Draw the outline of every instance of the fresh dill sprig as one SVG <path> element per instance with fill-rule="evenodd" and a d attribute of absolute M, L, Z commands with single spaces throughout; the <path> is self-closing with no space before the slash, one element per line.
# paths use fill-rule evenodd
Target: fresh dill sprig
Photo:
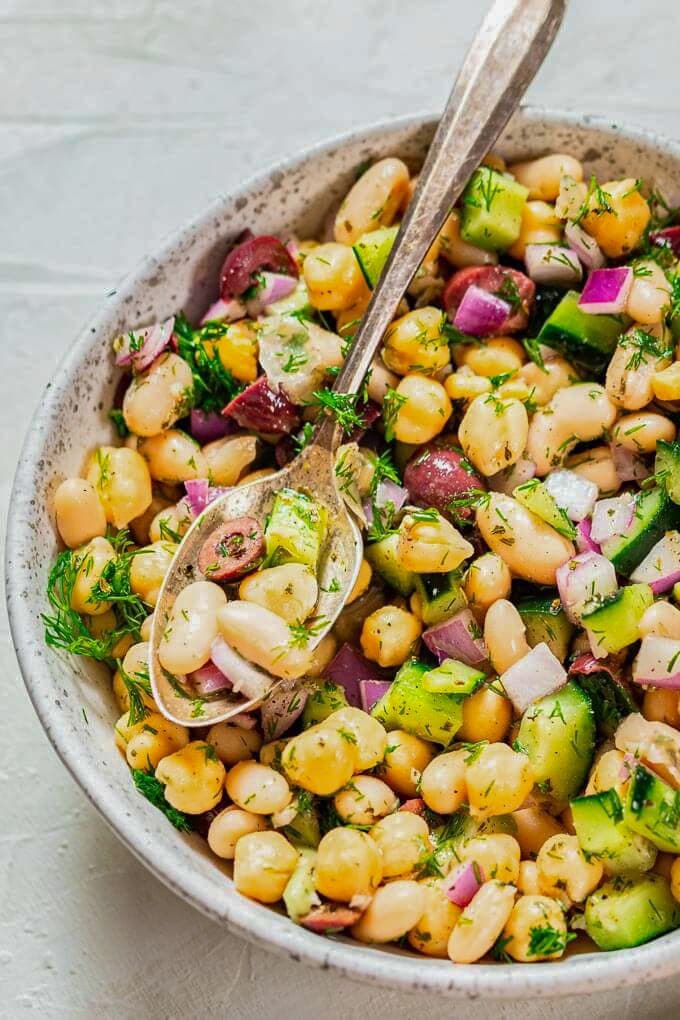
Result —
<path fill-rule="evenodd" d="M 166 801 L 164 794 L 164 786 L 151 773 L 140 769 L 132 769 L 132 775 L 134 784 L 137 789 L 150 803 L 164 814 L 175 828 L 182 832 L 192 832 L 193 824 L 189 816 L 175 808 Z"/>
<path fill-rule="evenodd" d="M 313 393 L 313 399 L 307 403 L 311 406 L 315 406 L 321 409 L 322 413 L 333 416 L 342 429 L 344 433 L 349 434 L 356 429 L 364 429 L 366 424 L 361 407 L 363 400 L 363 394 L 342 394 L 329 390 L 320 390 Z"/>
<path fill-rule="evenodd" d="M 190 366 L 193 379 L 193 392 L 186 395 L 186 413 L 192 406 L 207 412 L 220 412 L 244 387 L 222 363 L 216 348 L 211 342 L 219 340 L 228 334 L 229 324 L 214 321 L 207 323 L 197 329 L 192 328 L 184 315 L 180 312 L 175 319 L 174 333 L 177 339 L 178 353 Z"/>
<path fill-rule="evenodd" d="M 382 415 L 385 432 L 385 437 L 388 442 L 394 440 L 394 430 L 400 408 L 407 402 L 408 398 L 391 387 L 387 387 L 382 406 Z"/>
<path fill-rule="evenodd" d="M 121 659 L 116 659 L 117 668 L 128 694 L 129 702 L 128 726 L 132 726 L 142 721 L 151 712 L 144 700 L 144 695 L 151 697 L 152 693 L 148 669 L 130 674 L 125 670 Z"/>
<path fill-rule="evenodd" d="M 562 933 L 550 925 L 534 927 L 530 929 L 530 940 L 527 955 L 534 956 L 549 956 L 564 951 L 567 945 L 578 936 L 572 932 Z"/>

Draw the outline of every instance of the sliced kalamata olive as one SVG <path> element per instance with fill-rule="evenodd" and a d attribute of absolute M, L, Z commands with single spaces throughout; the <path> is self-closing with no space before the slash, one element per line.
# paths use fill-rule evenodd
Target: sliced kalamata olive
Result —
<path fill-rule="evenodd" d="M 351 926 L 359 920 L 361 912 L 342 904 L 326 903 L 321 906 L 313 908 L 310 913 L 300 919 L 299 924 L 317 933 L 323 934 L 344 929 Z"/>
<path fill-rule="evenodd" d="M 242 295 L 257 282 L 257 274 L 265 270 L 298 278 L 299 273 L 298 266 L 288 250 L 278 238 L 268 235 L 260 235 L 246 240 L 234 247 L 227 255 L 220 273 L 220 292 L 222 299 L 226 301 Z"/>
<path fill-rule="evenodd" d="M 416 814 L 420 816 L 424 815 L 426 807 L 423 798 L 413 798 L 407 800 L 400 806 L 399 811 L 402 812 L 406 812 Z"/>
<path fill-rule="evenodd" d="M 222 413 L 234 419 L 241 427 L 268 435 L 287 434 L 295 430 L 300 424 L 300 416 L 297 408 L 281 390 L 273 390 L 269 385 L 265 376 L 262 376 L 239 394 L 223 409 Z"/>
<path fill-rule="evenodd" d="M 381 409 L 379 405 L 370 400 L 357 406 L 357 412 L 360 416 L 363 422 L 363 426 L 354 428 L 344 441 L 347 442 L 358 442 L 363 438 L 366 433 L 381 416 Z"/>
<path fill-rule="evenodd" d="M 498 330 L 498 335 L 517 332 L 526 328 L 535 292 L 535 283 L 521 271 L 499 266 L 486 266 L 484 267 L 466 267 L 456 272 L 449 280 L 443 292 L 443 303 L 449 316 L 452 321 L 466 291 L 471 285 L 475 285 L 483 290 L 498 296 L 510 304 L 512 312 Z"/>
<path fill-rule="evenodd" d="M 650 242 L 655 245 L 670 248 L 676 257 L 680 257 L 680 226 L 677 225 L 650 232 L 649 237 Z"/>
<path fill-rule="evenodd" d="M 483 490 L 487 487 L 461 452 L 446 443 L 434 442 L 421 449 L 407 464 L 404 473 L 404 485 L 408 489 L 410 501 L 418 506 L 435 508 L 452 521 L 467 520 L 472 517 L 473 509 L 466 505 L 454 506 L 450 501 L 463 499 L 474 490 Z"/>
<path fill-rule="evenodd" d="M 238 579 L 258 565 L 264 555 L 265 547 L 264 535 L 258 521 L 251 517 L 240 517 L 225 522 L 212 533 L 202 546 L 198 560 L 199 569 L 208 580 L 230 582 Z"/>
<path fill-rule="evenodd" d="M 277 466 L 283 468 L 294 459 L 297 454 L 297 449 L 291 436 L 286 436 L 275 445 L 274 454 Z"/>

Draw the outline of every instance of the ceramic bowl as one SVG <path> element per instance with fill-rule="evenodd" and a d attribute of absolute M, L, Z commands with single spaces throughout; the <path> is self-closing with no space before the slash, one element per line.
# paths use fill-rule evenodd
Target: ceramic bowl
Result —
<path fill-rule="evenodd" d="M 319 230 L 330 207 L 348 190 L 358 167 L 368 159 L 397 154 L 417 168 L 432 135 L 434 122 L 431 117 L 411 117 L 373 126 L 329 142 L 274 167 L 215 204 L 187 226 L 182 227 L 127 277 L 71 348 L 43 396 L 27 437 L 15 479 L 7 544 L 7 588 L 12 632 L 26 686 L 49 739 L 78 784 L 119 837 L 160 880 L 203 912 L 248 939 L 281 954 L 357 978 L 392 987 L 434 990 L 460 997 L 517 998 L 591 992 L 658 979 L 680 969 L 680 931 L 641 947 L 611 954 L 580 954 L 556 964 L 458 966 L 389 948 L 371 948 L 339 938 L 322 938 L 294 925 L 282 914 L 244 898 L 235 891 L 225 866 L 211 857 L 200 837 L 179 835 L 135 790 L 111 736 L 117 713 L 105 669 L 55 652 L 43 644 L 40 613 L 47 609 L 44 583 L 58 547 L 52 512 L 53 491 L 64 477 L 79 473 L 92 445 L 113 439 L 107 411 L 118 378 L 110 353 L 110 340 L 124 330 L 162 318 L 183 307 L 190 318 L 200 315 L 216 297 L 217 272 L 228 242 L 247 226 L 257 233 L 312 235 Z M 585 117 L 526 108 L 517 114 L 495 148 L 511 160 L 557 150 L 574 154 L 601 180 L 633 175 L 654 181 L 676 204 L 680 197 L 673 182 L 680 179 L 680 146 L 644 133 Z"/>

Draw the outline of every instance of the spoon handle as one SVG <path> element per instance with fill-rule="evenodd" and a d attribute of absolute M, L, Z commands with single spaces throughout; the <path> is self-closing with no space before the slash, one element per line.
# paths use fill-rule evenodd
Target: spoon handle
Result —
<path fill-rule="evenodd" d="M 350 394 L 358 392 L 399 303 L 433 241 L 467 182 L 503 129 L 541 65 L 554 39 L 566 9 L 566 0 L 495 0 L 468 51 L 431 144 L 414 193 L 384 269 L 347 358 L 333 388 L 335 393 Z M 339 431 L 333 418 L 324 417 L 313 441 L 330 449 L 339 441 Z"/>

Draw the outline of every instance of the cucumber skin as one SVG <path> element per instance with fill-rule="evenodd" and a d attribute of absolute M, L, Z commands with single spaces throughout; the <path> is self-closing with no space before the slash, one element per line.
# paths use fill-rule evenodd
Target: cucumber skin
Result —
<path fill-rule="evenodd" d="M 680 924 L 680 908 L 673 897 L 667 880 L 658 874 L 648 874 L 641 877 L 632 874 L 617 876 L 603 885 L 588 897 L 585 910 L 586 931 L 599 948 L 605 950 L 614 950 L 638 946 L 674 929 Z"/>
<path fill-rule="evenodd" d="M 680 523 L 680 508 L 669 497 L 664 489 L 658 487 L 639 494 L 635 501 L 636 513 L 649 513 L 649 504 L 659 503 L 648 523 L 636 533 L 603 543 L 602 552 L 614 565 L 618 573 L 628 577 L 653 547 L 663 536 L 666 531 L 675 529 Z M 634 519 L 633 530 L 637 526 Z"/>
<path fill-rule="evenodd" d="M 569 290 L 542 326 L 538 335 L 538 341 L 563 352 L 569 358 L 582 366 L 600 371 L 605 368 L 616 346 L 618 338 L 626 325 L 613 316 L 597 316 L 584 313 L 578 308 L 579 291 Z"/>
<path fill-rule="evenodd" d="M 577 798 L 571 802 L 572 819 L 580 845 L 584 852 L 600 860 L 606 873 L 612 875 L 632 870 L 642 872 L 649 870 L 654 865 L 656 858 L 656 849 L 650 841 L 630 829 L 624 822 L 623 805 L 616 790 L 612 788 L 592 795 Z"/>
<path fill-rule="evenodd" d="M 625 586 L 612 595 L 604 604 L 589 614 L 583 614 L 582 624 L 590 632 L 600 648 L 608 653 L 616 653 L 634 643 L 638 638 L 638 625 L 644 613 L 653 603 L 654 599 L 650 585 L 639 583 Z"/>
<path fill-rule="evenodd" d="M 526 641 L 533 648 L 537 644 L 544 642 L 561 662 L 565 660 L 573 633 L 575 628 L 567 618 L 558 599 L 525 598 L 516 605 L 526 629 Z M 552 609 L 556 603 L 557 610 Z"/>
<path fill-rule="evenodd" d="M 673 789 L 670 785 L 643 766 L 637 765 L 630 781 L 624 808 L 624 819 L 628 827 L 646 837 L 662 852 L 680 853 L 680 792 Z M 675 820 L 675 826 L 670 825 Z"/>
<path fill-rule="evenodd" d="M 394 534 L 382 540 L 365 546 L 364 555 L 373 568 L 379 573 L 384 580 L 403 596 L 407 596 L 411 594 L 414 588 L 416 575 L 412 572 L 406 570 L 398 564 L 396 556 L 396 546 L 398 542 L 398 535 Z"/>
<path fill-rule="evenodd" d="M 415 660 L 409 660 L 401 667 L 389 689 L 371 710 L 371 715 L 376 718 L 388 729 L 399 729 L 446 747 L 450 745 L 462 723 L 462 709 L 463 699 L 455 695 L 427 692 L 422 685 L 422 677 L 429 671 L 427 666 Z"/>
<path fill-rule="evenodd" d="M 460 230 L 463 240 L 487 250 L 504 250 L 510 247 L 520 235 L 522 211 L 529 193 L 525 187 L 487 167 L 480 167 L 473 174 L 464 192 Z M 495 188 L 494 197 L 488 204 L 480 193 L 485 182 L 490 194 Z"/>
<path fill-rule="evenodd" d="M 447 574 L 427 575 L 414 574 L 414 587 L 421 600 L 421 608 L 423 623 L 429 627 L 444 621 L 467 607 L 468 603 L 461 581 L 462 573 L 457 570 Z M 442 589 L 440 593 L 431 597 L 427 587 L 433 577 Z"/>

